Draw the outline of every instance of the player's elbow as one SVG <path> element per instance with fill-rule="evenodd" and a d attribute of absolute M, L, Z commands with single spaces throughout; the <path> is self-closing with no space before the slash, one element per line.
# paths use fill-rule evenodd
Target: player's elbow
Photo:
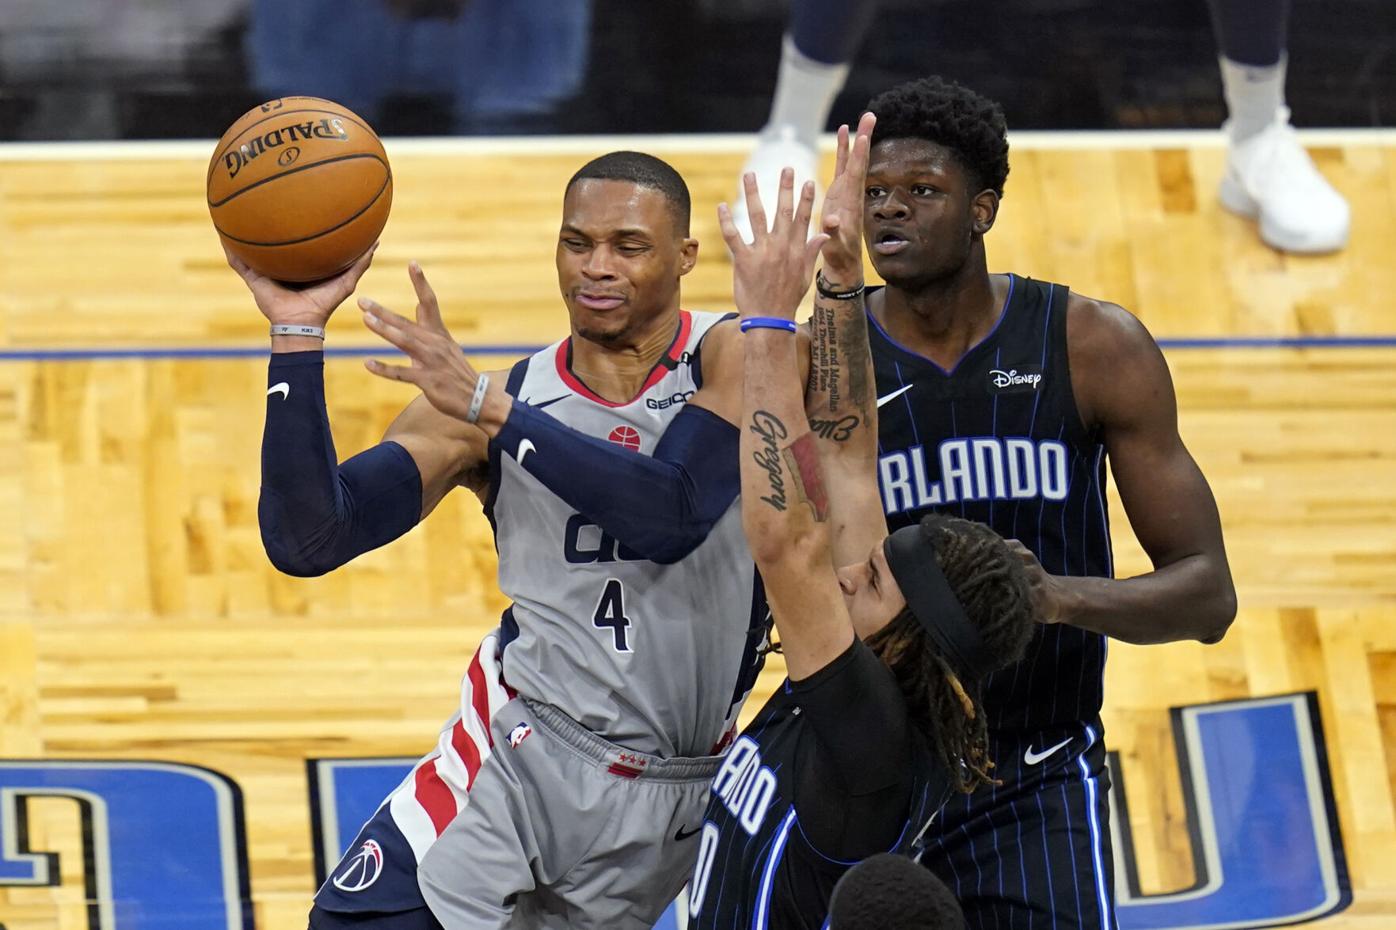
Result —
<path fill-rule="evenodd" d="M 1214 645 L 1223 640 L 1235 619 L 1235 586 L 1231 585 L 1231 581 L 1228 577 L 1223 591 L 1218 593 L 1208 618 L 1209 622 L 1197 639 L 1207 645 Z"/>
<path fill-rule="evenodd" d="M 289 576 L 305 578 L 321 576 L 339 566 L 332 561 L 299 551 L 287 545 L 280 539 L 263 532 L 263 546 L 270 562 L 278 571 Z"/>
<path fill-rule="evenodd" d="M 264 551 L 272 565 L 281 573 L 295 577 L 317 577 L 325 574 L 347 561 L 334 551 L 329 539 L 322 538 L 318 542 L 309 542 L 289 530 L 285 521 L 279 518 L 278 509 L 265 492 L 259 504 L 259 529 Z"/>
<path fill-rule="evenodd" d="M 1237 613 L 1237 598 L 1233 582 L 1228 571 L 1223 571 L 1216 589 L 1208 599 L 1209 609 L 1204 612 L 1204 625 L 1197 638 L 1202 643 L 1212 645 L 1221 642 L 1234 621 Z"/>

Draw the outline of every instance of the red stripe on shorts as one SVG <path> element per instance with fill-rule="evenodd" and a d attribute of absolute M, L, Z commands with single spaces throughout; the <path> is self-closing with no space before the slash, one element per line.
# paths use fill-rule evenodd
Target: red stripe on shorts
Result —
<path fill-rule="evenodd" d="M 467 790 L 472 787 L 481 764 L 480 754 L 472 739 L 465 729 L 461 720 L 457 720 L 452 730 L 452 745 L 465 767 L 467 774 Z"/>
<path fill-rule="evenodd" d="M 468 676 L 472 685 L 471 703 L 480 720 L 490 747 L 494 747 L 491 729 L 491 719 L 488 689 L 484 673 L 477 650 L 468 669 Z"/>
<path fill-rule="evenodd" d="M 607 770 L 609 774 L 630 779 L 638 778 L 644 770 L 619 763 L 612 763 Z"/>
<path fill-rule="evenodd" d="M 415 795 L 418 802 L 427 813 L 432 822 L 438 837 L 442 834 L 457 812 L 455 800 L 449 788 L 436 772 L 436 759 L 433 758 L 418 768 L 415 777 L 416 784 Z"/>

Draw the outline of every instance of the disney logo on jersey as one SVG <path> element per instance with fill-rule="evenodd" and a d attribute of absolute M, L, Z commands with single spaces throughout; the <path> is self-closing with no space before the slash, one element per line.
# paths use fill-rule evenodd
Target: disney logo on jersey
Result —
<path fill-rule="evenodd" d="M 992 393 L 1024 393 L 1036 390 L 1043 376 L 1040 368 L 1030 367 L 1021 370 L 1014 368 L 1006 371 L 1001 369 L 992 369 L 989 373 Z"/>
<path fill-rule="evenodd" d="M 691 390 L 687 391 L 677 392 L 666 398 L 646 398 L 646 408 L 653 410 L 662 410 L 676 405 L 685 403 L 694 395 L 695 391 Z"/>
<path fill-rule="evenodd" d="M 879 482 L 886 514 L 963 501 L 1044 499 L 1054 501 L 1064 501 L 1069 493 L 1068 447 L 1059 440 L 1035 440 L 1024 437 L 961 437 L 945 440 L 928 452 L 923 445 L 889 452 L 879 456 Z"/>

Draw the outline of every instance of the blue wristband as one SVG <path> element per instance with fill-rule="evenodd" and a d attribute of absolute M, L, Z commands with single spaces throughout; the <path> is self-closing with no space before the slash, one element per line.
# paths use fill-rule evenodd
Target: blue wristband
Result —
<path fill-rule="evenodd" d="M 740 321 L 740 331 L 744 333 L 753 328 L 767 328 L 787 331 L 791 333 L 797 333 L 797 326 L 793 320 L 773 317 L 752 317 Z"/>

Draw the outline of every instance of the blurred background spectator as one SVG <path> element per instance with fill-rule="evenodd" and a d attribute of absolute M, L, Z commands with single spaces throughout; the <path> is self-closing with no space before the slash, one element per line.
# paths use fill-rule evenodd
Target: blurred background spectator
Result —
<path fill-rule="evenodd" d="M 784 0 L 310 0 L 0 0 L 0 140 L 213 137 L 245 110 L 271 96 L 292 92 L 336 96 L 390 134 L 757 131 L 767 120 L 789 8 Z M 878 89 L 932 71 L 967 83 L 1003 104 L 1014 129 L 1216 127 L 1226 116 L 1207 4 L 1166 0 L 880 0 L 874 22 L 831 109 L 830 122 L 847 121 Z M 1295 3 L 1290 22 L 1288 101 L 1302 126 L 1396 125 L 1396 5 L 1388 0 L 1327 0 Z"/>

